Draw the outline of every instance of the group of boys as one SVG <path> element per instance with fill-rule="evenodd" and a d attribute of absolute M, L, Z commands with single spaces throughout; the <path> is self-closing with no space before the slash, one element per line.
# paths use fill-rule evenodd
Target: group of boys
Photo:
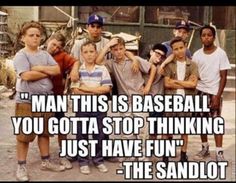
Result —
<path fill-rule="evenodd" d="M 31 112 L 31 98 L 24 100 L 20 98 L 20 92 L 28 92 L 30 97 L 33 94 L 49 94 L 62 95 L 64 87 L 64 77 L 67 72 L 71 70 L 70 75 L 73 84 L 72 94 L 83 94 L 98 95 L 111 93 L 115 80 L 118 95 L 124 94 L 129 97 L 129 104 L 133 103 L 130 97 L 134 94 L 144 95 L 148 94 L 155 95 L 188 95 L 208 95 L 209 101 L 210 113 L 197 113 L 193 114 L 185 113 L 135 113 L 130 110 L 126 113 L 121 113 L 122 116 L 141 116 L 145 119 L 149 116 L 155 117 L 170 116 L 220 116 L 222 101 L 221 97 L 226 83 L 227 70 L 231 68 L 225 51 L 214 45 L 216 33 L 215 29 L 210 26 L 203 26 L 200 30 L 200 37 L 203 47 L 194 53 L 192 58 L 190 51 L 186 48 L 186 43 L 190 30 L 188 22 L 184 21 L 178 22 L 173 32 L 175 37 L 171 41 L 167 42 L 155 44 L 150 51 L 150 57 L 146 60 L 138 56 L 135 56 L 125 50 L 125 40 L 119 37 L 114 37 L 110 40 L 102 37 L 103 18 L 98 15 L 91 15 L 88 19 L 87 25 L 88 35 L 84 38 L 80 40 L 76 40 L 70 55 L 63 50 L 65 43 L 65 38 L 61 33 L 56 33 L 51 36 L 47 44 L 47 51 L 39 50 L 38 47 L 40 43 L 41 28 L 39 23 L 33 22 L 23 25 L 21 32 L 22 40 L 25 44 L 24 48 L 18 52 L 14 58 L 14 64 L 17 74 L 16 116 L 43 116 L 47 122 L 48 117 L 53 115 L 60 119 L 66 114 L 58 112 L 54 114 L 42 113 L 36 114 Z M 107 114 L 102 112 L 88 113 L 78 111 L 75 116 L 80 117 L 86 116 L 96 117 L 98 122 L 99 134 L 93 136 L 98 142 L 96 149 L 96 156 L 92 158 L 93 164 L 97 167 L 99 171 L 104 173 L 108 171 L 102 156 L 102 140 L 110 138 L 102 132 L 103 125 L 102 120 Z M 72 164 L 65 158 L 60 158 L 60 165 L 55 164 L 50 161 L 49 150 L 49 135 L 46 129 L 44 134 L 38 136 L 39 147 L 42 159 L 41 169 L 45 170 L 60 171 L 72 168 Z M 34 141 L 35 135 L 27 135 L 20 133 L 17 137 L 17 152 L 18 166 L 16 175 L 18 180 L 28 181 L 29 179 L 26 167 L 26 158 L 30 142 Z M 157 135 L 149 135 L 147 121 L 138 135 L 122 135 L 122 139 L 143 139 L 143 143 L 142 148 L 143 156 L 138 159 L 140 161 L 146 161 L 145 152 L 145 139 L 157 139 Z M 202 150 L 193 158 L 197 160 L 201 160 L 209 156 L 209 146 L 206 135 L 201 135 L 202 145 Z M 222 143 L 223 139 L 222 135 L 215 135 L 216 149 L 216 161 L 224 161 Z M 89 161 L 89 157 L 78 157 L 80 168 L 80 172 L 84 174 L 90 174 Z M 188 161 L 187 151 L 188 135 L 181 135 L 184 143 L 181 147 L 180 161 L 184 162 Z M 78 126 L 77 140 L 88 139 L 88 135 L 82 134 L 80 124 Z M 59 146 L 61 145 L 61 141 L 67 137 L 59 134 L 58 139 Z M 162 139 L 173 139 L 172 135 L 162 135 Z M 168 165 L 169 158 L 164 156 L 163 161 Z M 112 58 L 107 57 L 108 52 L 112 54 Z M 117 161 L 116 157 L 109 159 L 112 161 Z"/>

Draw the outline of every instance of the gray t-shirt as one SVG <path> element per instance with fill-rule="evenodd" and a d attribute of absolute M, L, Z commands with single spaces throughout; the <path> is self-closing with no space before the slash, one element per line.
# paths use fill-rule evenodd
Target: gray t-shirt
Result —
<path fill-rule="evenodd" d="M 76 40 L 72 48 L 71 53 L 72 56 L 80 60 L 81 63 L 83 63 L 83 58 L 82 58 L 80 53 L 81 51 L 81 45 L 87 41 L 89 41 L 89 39 L 87 38 L 82 38 L 84 39 Z M 96 44 L 96 50 L 99 52 L 109 41 L 108 39 L 101 37 L 101 40 L 97 42 L 93 42 Z"/>
<path fill-rule="evenodd" d="M 136 56 L 136 57 L 140 64 L 140 72 L 136 73 L 133 72 L 131 68 L 132 64 L 132 61 L 128 59 L 121 63 L 119 63 L 116 61 L 112 59 L 110 60 L 106 60 L 106 64 L 105 64 L 109 71 L 110 72 L 112 73 L 115 78 L 116 82 L 117 82 L 118 94 L 124 94 L 130 97 L 131 97 L 132 94 L 138 94 L 142 95 L 141 91 L 140 89 L 145 85 L 145 81 L 143 76 L 144 74 L 148 74 L 151 67 L 151 65 L 148 61 L 143 59 L 140 57 Z"/>
<path fill-rule="evenodd" d="M 158 73 L 158 68 L 159 70 L 160 65 L 158 65 L 156 66 L 157 70 L 155 77 L 150 90 L 149 93 L 149 94 L 153 95 L 153 96 L 158 94 L 159 95 L 164 95 L 164 77 Z M 148 74 L 145 74 L 144 76 L 145 82 L 146 84 L 148 80 L 150 75 Z"/>
<path fill-rule="evenodd" d="M 23 103 L 25 102 L 30 103 L 32 93 L 33 94 L 53 94 L 52 90 L 53 86 L 52 82 L 49 78 L 45 78 L 35 81 L 26 81 L 21 79 L 20 74 L 26 71 L 30 71 L 32 66 L 41 65 L 46 65 L 50 66 L 57 65 L 56 61 L 53 58 L 47 51 L 40 50 L 36 53 L 28 53 L 23 49 L 22 49 L 18 52 L 17 52 L 13 60 L 14 67 L 17 75 L 16 90 L 17 91 L 16 96 L 16 103 Z M 20 97 L 20 93 L 23 92 L 28 92 L 29 94 L 29 100 L 21 100 Z"/>

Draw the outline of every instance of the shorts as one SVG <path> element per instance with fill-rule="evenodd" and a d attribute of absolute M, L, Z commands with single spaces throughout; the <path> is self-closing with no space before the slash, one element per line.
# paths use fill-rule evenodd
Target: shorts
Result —
<path fill-rule="evenodd" d="M 222 106 L 223 100 L 222 96 L 220 100 L 220 105 L 218 109 L 211 109 L 210 106 L 212 98 L 212 96 L 214 95 L 210 94 L 197 90 L 197 95 L 200 95 L 200 104 L 202 104 L 202 97 L 203 95 L 207 95 L 208 97 L 208 99 L 207 104 L 210 109 L 210 112 L 195 112 L 194 115 L 196 117 L 214 117 L 221 116 Z"/>
<path fill-rule="evenodd" d="M 48 131 L 48 119 L 54 115 L 54 113 L 48 112 L 32 112 L 31 107 L 31 103 L 16 103 L 15 110 L 15 115 L 19 117 L 44 117 L 44 129 L 43 133 L 38 136 L 44 136 L 49 137 L 54 135 L 50 135 Z M 36 135 L 36 134 L 33 133 L 29 134 L 23 134 L 21 130 L 20 129 L 20 133 L 16 135 L 16 139 L 19 141 L 28 143 L 33 141 L 35 139 Z"/>

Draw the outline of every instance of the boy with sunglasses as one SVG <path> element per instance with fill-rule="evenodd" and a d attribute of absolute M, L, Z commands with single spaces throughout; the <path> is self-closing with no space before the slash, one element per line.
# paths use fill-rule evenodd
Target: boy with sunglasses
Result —
<path fill-rule="evenodd" d="M 150 51 L 149 59 L 149 63 L 153 64 L 156 67 L 157 71 L 162 63 L 166 58 L 167 49 L 164 44 L 158 43 L 154 45 Z M 150 94 L 154 96 L 157 95 L 164 95 L 164 79 L 163 75 L 162 75 L 157 72 L 154 80 L 151 86 L 149 93 Z M 163 115 L 163 113 L 159 112 L 150 112 L 149 115 L 151 117 L 162 117 Z M 153 140 L 157 139 L 157 135 L 156 133 L 151 135 L 149 135 L 149 139 L 153 139 Z M 149 77 L 148 73 L 147 75 L 144 75 L 145 82 L 147 82 Z"/>

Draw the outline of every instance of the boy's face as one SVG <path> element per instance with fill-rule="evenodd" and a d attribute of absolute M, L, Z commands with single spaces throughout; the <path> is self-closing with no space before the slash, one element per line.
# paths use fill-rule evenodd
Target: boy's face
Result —
<path fill-rule="evenodd" d="M 26 32 L 22 37 L 22 41 L 26 44 L 25 45 L 31 48 L 36 48 L 40 45 L 41 37 L 41 33 L 39 29 L 35 28 L 29 28 Z"/>
<path fill-rule="evenodd" d="M 186 52 L 186 47 L 183 41 L 178 41 L 180 42 L 174 42 L 176 43 L 172 44 L 172 47 L 173 53 L 177 59 L 181 59 L 185 58 Z"/>
<path fill-rule="evenodd" d="M 90 36 L 95 39 L 98 38 L 100 38 L 102 33 L 102 26 L 100 24 L 96 23 L 92 23 L 92 24 L 87 25 L 87 29 L 89 33 Z"/>
<path fill-rule="evenodd" d="M 81 54 L 83 58 L 86 63 L 95 63 L 96 58 L 97 56 L 97 52 L 94 46 L 90 44 L 89 45 L 83 46 L 81 52 Z"/>
<path fill-rule="evenodd" d="M 215 43 L 214 42 L 215 39 L 211 30 L 206 28 L 205 30 L 204 28 L 200 37 L 202 44 L 207 47 L 210 46 L 211 46 Z"/>
<path fill-rule="evenodd" d="M 162 51 L 158 49 L 154 50 L 151 50 L 150 52 L 151 58 L 150 56 L 150 61 L 155 64 L 161 63 L 166 57 L 165 58 L 165 53 Z"/>
<path fill-rule="evenodd" d="M 54 55 L 58 53 L 62 48 L 62 43 L 59 41 L 55 39 L 51 39 L 48 43 L 47 47 L 47 51 L 52 55 Z"/>
<path fill-rule="evenodd" d="M 114 56 L 117 61 L 123 60 L 125 57 L 125 53 L 126 49 L 124 45 L 120 44 L 118 44 L 116 45 L 111 48 L 111 52 L 113 56 Z"/>
<path fill-rule="evenodd" d="M 186 41 L 189 35 L 189 32 L 184 28 L 178 28 L 180 29 L 175 29 L 174 28 L 173 33 L 175 37 L 180 37 L 184 40 Z"/>

